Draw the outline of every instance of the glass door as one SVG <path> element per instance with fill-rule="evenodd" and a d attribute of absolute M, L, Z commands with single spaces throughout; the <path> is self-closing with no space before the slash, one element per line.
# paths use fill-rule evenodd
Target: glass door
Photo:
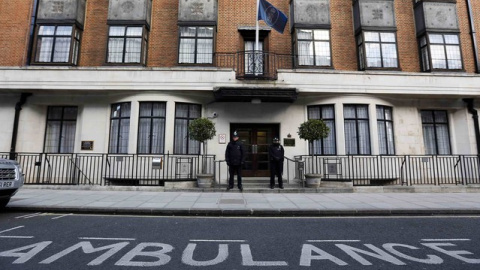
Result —
<path fill-rule="evenodd" d="M 243 176 L 250 177 L 269 177 L 269 170 L 268 147 L 272 142 L 273 138 L 279 134 L 279 124 L 231 124 L 231 133 L 236 130 L 239 135 L 239 140 L 242 142 L 247 153 L 245 163 L 243 170 Z"/>

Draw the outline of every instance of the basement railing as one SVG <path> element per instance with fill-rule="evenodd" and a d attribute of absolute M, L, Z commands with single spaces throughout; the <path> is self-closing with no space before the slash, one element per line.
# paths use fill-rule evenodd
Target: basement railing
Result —
<path fill-rule="evenodd" d="M 22 167 L 25 177 L 25 184 L 72 185 L 122 185 L 163 186 L 166 182 L 189 181 L 195 181 L 196 175 L 202 167 L 203 157 L 196 155 L 174 155 L 170 154 L 154 155 L 126 154 L 82 154 L 16 153 L 15 157 Z M 297 183 L 301 185 L 299 179 L 303 179 L 303 174 L 312 173 L 322 174 L 323 181 L 352 181 L 354 186 L 379 185 L 398 185 L 402 186 L 425 185 L 465 185 L 480 184 L 480 161 L 478 155 L 414 155 L 392 156 L 316 156 L 312 157 L 304 155 L 295 157 L 291 159 L 287 158 L 284 165 L 284 177 L 291 186 Z M 207 173 L 213 173 L 217 183 L 225 184 L 227 177 L 227 168 L 225 162 L 217 161 L 215 156 L 209 155 L 206 160 Z M 0 153 L 0 158 L 9 158 L 9 152 Z"/>

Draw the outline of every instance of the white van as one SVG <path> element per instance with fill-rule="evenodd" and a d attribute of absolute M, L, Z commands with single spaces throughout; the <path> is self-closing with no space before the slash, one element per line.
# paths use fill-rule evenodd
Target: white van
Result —
<path fill-rule="evenodd" d="M 4 159 L 0 159 L 0 209 L 4 208 L 8 203 L 13 195 L 17 192 L 19 188 L 23 186 L 24 182 L 24 176 L 20 166 L 16 161 Z"/>

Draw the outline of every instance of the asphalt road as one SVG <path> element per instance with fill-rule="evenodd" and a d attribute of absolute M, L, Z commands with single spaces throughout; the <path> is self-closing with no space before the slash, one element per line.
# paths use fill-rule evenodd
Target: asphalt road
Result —
<path fill-rule="evenodd" d="M 257 269 L 261 268 L 276 269 L 480 269 L 480 217 L 380 217 L 330 218 L 236 218 L 110 216 L 43 213 L 0 213 L 0 269 L 135 269 L 140 268 L 163 269 Z"/>

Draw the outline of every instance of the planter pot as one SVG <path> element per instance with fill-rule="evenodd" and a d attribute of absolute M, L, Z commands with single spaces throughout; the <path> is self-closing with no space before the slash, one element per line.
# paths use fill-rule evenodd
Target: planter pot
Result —
<path fill-rule="evenodd" d="M 197 183 L 199 188 L 208 188 L 213 186 L 214 179 L 214 175 L 212 174 L 197 174 Z"/>
<path fill-rule="evenodd" d="M 307 187 L 316 188 L 318 188 L 320 185 L 322 175 L 320 174 L 305 174 L 306 184 Z"/>

